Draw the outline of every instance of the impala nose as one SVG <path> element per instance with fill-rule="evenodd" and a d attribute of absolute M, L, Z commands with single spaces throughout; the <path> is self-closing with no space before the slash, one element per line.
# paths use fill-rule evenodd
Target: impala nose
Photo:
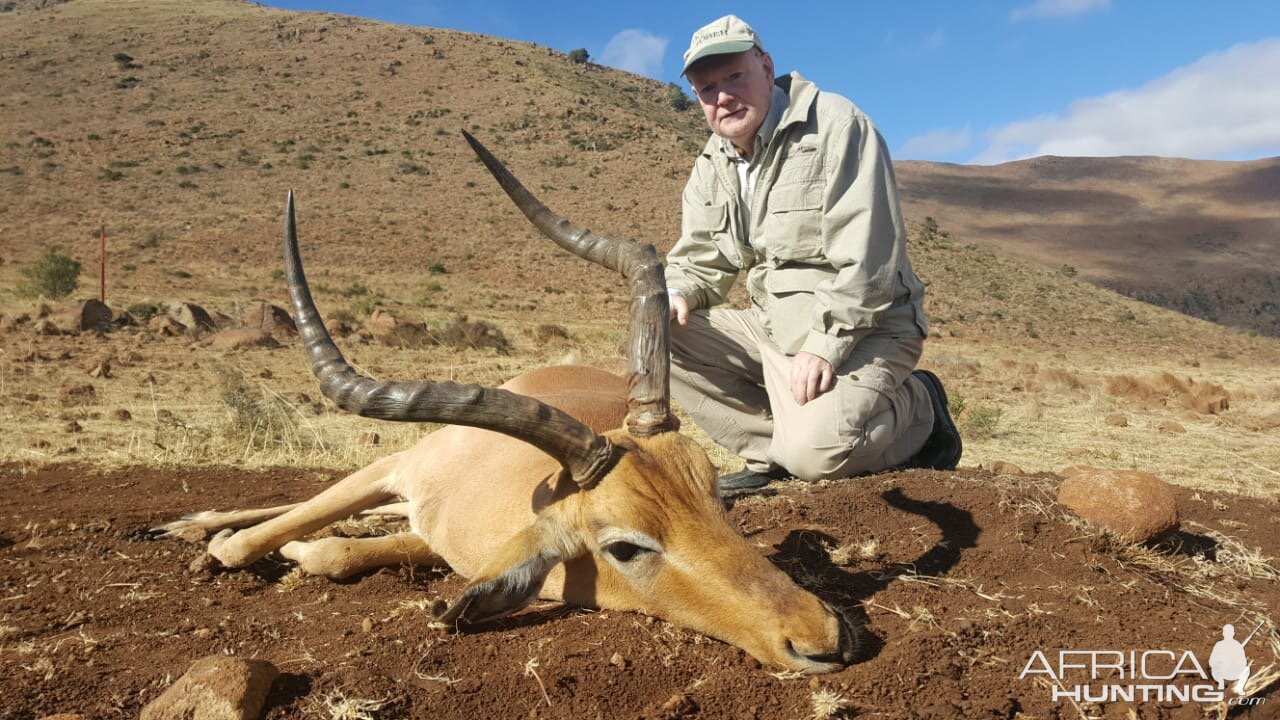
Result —
<path fill-rule="evenodd" d="M 829 646 L 821 651 L 812 651 L 802 645 L 798 647 L 792 640 L 787 640 L 787 649 L 803 668 L 802 672 L 811 673 L 821 673 L 837 671 L 852 663 L 858 656 L 861 646 L 861 628 L 847 614 L 822 603 L 835 627 L 837 641 L 834 650 Z"/>

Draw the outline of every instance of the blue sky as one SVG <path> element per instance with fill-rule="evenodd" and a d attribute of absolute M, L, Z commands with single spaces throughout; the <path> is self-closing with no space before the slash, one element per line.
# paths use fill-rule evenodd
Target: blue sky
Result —
<path fill-rule="evenodd" d="M 735 13 L 755 26 L 780 71 L 797 70 L 825 90 L 848 96 L 875 120 L 896 158 L 987 164 L 1039 155 L 1160 155 L 1237 161 L 1280 155 L 1280 3 L 1275 0 L 1025 0 L 833 2 L 634 2 L 459 0 L 267 0 L 267 5 L 300 10 L 323 10 L 412 25 L 450 28 L 532 42 L 562 50 L 586 48 L 594 61 L 681 85 L 680 58 L 694 29 L 722 14 Z"/>

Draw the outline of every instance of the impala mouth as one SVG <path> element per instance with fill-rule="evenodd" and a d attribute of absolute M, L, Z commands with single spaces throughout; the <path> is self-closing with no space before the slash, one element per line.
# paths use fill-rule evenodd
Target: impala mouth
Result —
<path fill-rule="evenodd" d="M 861 630 L 847 614 L 824 604 L 828 612 L 835 616 L 839 629 L 837 647 L 833 652 L 807 653 L 798 650 L 789 638 L 786 642 L 786 651 L 793 660 L 798 671 L 807 674 L 818 674 L 839 671 L 856 661 L 861 644 Z"/>

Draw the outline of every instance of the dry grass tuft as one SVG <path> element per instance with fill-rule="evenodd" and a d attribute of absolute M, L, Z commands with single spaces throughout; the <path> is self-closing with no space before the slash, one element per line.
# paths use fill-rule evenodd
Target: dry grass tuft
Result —
<path fill-rule="evenodd" d="M 303 453 L 318 449 L 323 450 L 324 444 L 319 435 L 306 421 L 296 407 L 268 388 L 251 386 L 241 372 L 227 365 L 218 365 L 215 370 L 218 376 L 219 396 L 227 411 L 227 418 L 222 430 L 223 438 L 230 443 L 243 447 L 245 451 L 282 450 L 291 453 Z"/>
<path fill-rule="evenodd" d="M 313 707 L 318 714 L 331 720 L 376 720 L 378 711 L 382 709 L 387 703 L 388 699 L 375 700 L 363 699 L 350 696 L 339 690 L 335 690 L 321 696 L 313 702 Z"/>
<path fill-rule="evenodd" d="M 846 716 L 846 711 L 850 706 L 850 702 L 843 694 L 828 688 L 824 688 L 810 694 L 810 702 L 814 720 L 828 720 Z"/>

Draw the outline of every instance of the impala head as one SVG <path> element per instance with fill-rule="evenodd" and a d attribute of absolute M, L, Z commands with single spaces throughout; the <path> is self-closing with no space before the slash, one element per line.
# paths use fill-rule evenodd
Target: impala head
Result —
<path fill-rule="evenodd" d="M 534 399 L 502 390 L 450 383 L 377 381 L 358 375 L 343 358 L 325 330 L 308 291 L 298 255 L 292 193 L 287 204 L 285 240 L 286 272 L 301 335 L 325 394 L 344 408 L 363 416 L 402 421 L 441 422 L 482 427 L 529 442 L 562 463 L 533 522 L 502 544 L 454 602 L 437 601 L 431 611 L 442 622 L 481 622 L 507 615 L 534 599 L 551 571 L 564 566 L 564 599 L 585 605 L 645 613 L 732 643 L 764 662 L 803 672 L 830 672 L 851 663 L 858 636 L 854 626 L 771 564 L 730 525 L 715 489 L 715 469 L 703 450 L 678 432 L 678 422 L 669 407 L 668 306 L 661 264 L 653 247 L 597 236 L 558 217 L 533 197 L 479 142 L 464 132 L 467 140 L 515 203 L 541 231 L 566 250 L 624 274 L 632 289 L 627 427 L 600 434 L 561 411 Z"/>

